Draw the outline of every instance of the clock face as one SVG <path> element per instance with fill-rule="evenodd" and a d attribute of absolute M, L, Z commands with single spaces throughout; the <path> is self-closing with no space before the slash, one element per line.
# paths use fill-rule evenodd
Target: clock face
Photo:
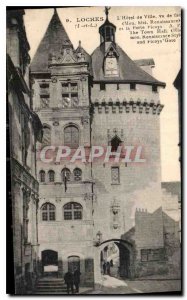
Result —
<path fill-rule="evenodd" d="M 117 67 L 117 65 L 116 58 L 107 58 L 106 63 L 106 68 L 109 69 L 116 69 Z"/>
<path fill-rule="evenodd" d="M 114 57 L 107 57 L 105 63 L 105 75 L 118 75 L 118 68 L 117 59 Z"/>

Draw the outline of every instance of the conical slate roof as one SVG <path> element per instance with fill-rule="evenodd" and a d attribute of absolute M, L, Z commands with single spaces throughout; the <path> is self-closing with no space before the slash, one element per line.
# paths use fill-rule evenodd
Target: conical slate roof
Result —
<path fill-rule="evenodd" d="M 49 24 L 44 36 L 40 43 L 38 48 L 31 63 L 31 72 L 43 72 L 48 71 L 48 61 L 49 55 L 54 54 L 59 54 L 63 45 L 69 45 L 73 46 L 65 30 L 64 26 L 63 26 L 55 9 L 54 13 Z"/>
<path fill-rule="evenodd" d="M 129 82 L 141 83 L 150 84 L 154 84 L 162 86 L 165 86 L 165 83 L 159 81 L 149 74 L 143 70 L 132 60 L 130 58 L 116 43 L 114 47 L 115 48 L 119 55 L 118 59 L 119 71 L 119 77 L 105 77 L 103 67 L 103 63 L 105 55 L 104 43 L 100 45 L 100 46 L 95 49 L 91 56 L 92 60 L 92 64 L 93 76 L 94 81 L 113 81 L 120 82 L 118 81 Z"/>

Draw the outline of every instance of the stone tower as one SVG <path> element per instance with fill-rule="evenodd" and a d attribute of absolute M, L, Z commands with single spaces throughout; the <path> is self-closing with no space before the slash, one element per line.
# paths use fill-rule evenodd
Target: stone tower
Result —
<path fill-rule="evenodd" d="M 60 275 L 77 265 L 80 269 L 82 274 L 82 283 L 89 284 L 99 281 L 101 274 L 101 265 L 106 247 L 110 242 L 117 243 L 120 254 L 120 275 L 127 277 L 134 277 L 143 267 L 141 261 L 148 261 L 152 256 L 156 268 L 158 262 L 162 260 L 163 250 L 163 230 L 161 202 L 160 122 L 160 113 L 162 109 L 159 99 L 159 89 L 166 85 L 152 77 L 153 59 L 131 60 L 116 42 L 116 26 L 108 20 L 108 9 L 106 9 L 106 19 L 103 25 L 99 28 L 100 44 L 94 51 L 90 57 L 80 44 L 75 50 L 55 10 L 53 16 L 31 64 L 31 76 L 33 93 L 33 105 L 43 123 L 43 146 L 52 145 L 49 151 L 49 157 L 55 153 L 54 147 L 65 145 L 70 146 L 75 152 L 78 146 L 82 146 L 86 153 L 94 146 L 111 147 L 111 156 L 108 162 L 101 160 L 90 162 L 86 157 L 85 161 L 77 161 L 72 163 L 66 158 L 56 162 L 44 163 L 39 159 L 37 164 L 38 176 L 40 183 L 40 210 L 39 233 L 41 268 L 41 274 L 47 271 L 50 264 L 54 265 Z M 145 162 L 133 162 L 134 157 L 138 148 L 142 150 L 140 158 Z M 115 158 L 115 152 L 122 146 L 119 163 Z M 126 146 L 132 147 L 132 155 L 128 157 L 128 151 Z"/>
<path fill-rule="evenodd" d="M 97 164 L 93 164 L 92 174 L 95 181 L 94 192 L 97 196 L 97 205 L 94 213 L 95 217 L 94 228 L 95 232 L 102 231 L 102 241 L 121 239 L 135 243 L 133 254 L 136 256 L 134 262 L 141 259 L 141 249 L 148 249 L 163 248 L 163 238 L 161 202 L 161 173 L 160 150 L 160 113 L 163 107 L 160 103 L 159 96 L 159 89 L 166 85 L 152 77 L 152 69 L 154 65 L 153 59 L 145 59 L 136 61 L 132 61 L 116 42 L 115 33 L 117 28 L 109 21 L 107 12 L 106 21 L 99 29 L 100 37 L 100 45 L 96 48 L 91 57 L 92 61 L 93 81 L 93 85 L 91 91 L 91 102 L 93 106 L 92 139 L 92 145 L 110 145 L 114 152 L 118 146 L 134 146 L 134 150 L 138 145 L 142 147 L 142 157 L 146 161 L 143 163 L 130 162 L 127 157 L 128 153 L 122 153 L 120 158 L 126 157 L 125 162 L 117 162 L 113 159 L 109 163 Z M 146 225 L 148 218 L 154 218 L 154 212 L 156 215 L 156 223 L 150 228 L 150 219 Z"/>
<path fill-rule="evenodd" d="M 65 145 L 70 147 L 74 153 L 79 144 L 86 148 L 90 148 L 90 118 L 89 87 L 90 73 L 89 56 L 79 43 L 79 47 L 75 50 L 55 10 L 54 14 L 52 18 L 31 65 L 31 72 L 33 84 L 32 87 L 34 92 L 33 101 L 34 109 L 38 112 L 43 124 L 43 142 L 42 146 L 60 146 Z M 47 270 L 48 264 L 54 264 L 60 275 L 64 274 L 68 269 L 73 270 L 74 265 L 78 266 L 82 274 L 81 279 L 86 285 L 93 281 L 93 243 L 92 192 L 91 169 L 89 163 L 83 163 L 79 160 L 72 164 L 66 159 L 61 159 L 60 162 L 53 161 L 50 163 L 46 163 L 39 160 L 37 164 L 38 176 L 40 183 L 40 211 L 39 232 L 41 267 L 41 273 Z M 50 256 L 53 262 L 48 262 Z"/>

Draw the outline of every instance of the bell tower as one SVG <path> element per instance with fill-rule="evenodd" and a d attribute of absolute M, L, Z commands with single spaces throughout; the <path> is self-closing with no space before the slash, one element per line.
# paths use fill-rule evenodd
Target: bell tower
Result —
<path fill-rule="evenodd" d="M 108 16 L 110 8 L 111 7 L 105 7 L 106 20 L 105 20 L 104 24 L 100 26 L 99 30 L 100 36 L 100 46 L 102 50 L 105 54 L 105 57 L 103 63 L 103 70 L 105 74 L 106 77 L 117 76 L 119 76 L 118 60 L 119 56 L 115 46 L 115 38 L 116 26 L 109 21 Z"/>
<path fill-rule="evenodd" d="M 155 239 L 155 231 L 156 226 L 150 230 L 150 239 L 145 238 L 141 245 L 141 236 L 136 232 L 136 237 L 133 232 L 136 225 L 136 221 L 137 217 L 136 208 L 145 211 L 152 216 L 156 212 L 161 216 L 160 208 L 162 203 L 161 192 L 160 133 L 160 120 L 159 116 L 163 107 L 160 103 L 159 94 L 159 90 L 166 85 L 159 81 L 139 66 L 137 62 L 133 61 L 116 42 L 116 26 L 109 21 L 109 7 L 105 8 L 106 19 L 99 29 L 100 39 L 100 44 L 92 54 L 92 64 L 93 78 L 91 92 L 91 100 L 93 108 L 93 120 L 91 126 L 91 139 L 92 145 L 111 147 L 111 158 L 108 162 L 100 163 L 93 163 L 92 170 L 93 177 L 95 181 L 94 188 L 94 193 L 97 197 L 97 204 L 94 213 L 94 225 L 95 234 L 101 230 L 103 242 L 109 240 L 122 237 L 126 240 L 126 234 L 130 232 L 132 235 L 130 239 L 135 241 L 138 252 L 139 260 L 141 250 L 149 246 L 155 247 L 154 238 L 158 248 L 163 248 L 163 233 L 161 228 Z M 141 163 L 137 163 L 132 160 L 125 162 L 124 157 L 127 157 L 126 147 L 131 147 L 134 149 L 139 146 L 143 148 L 141 159 L 145 161 Z M 121 151 L 119 160 L 114 160 L 114 153 L 120 144 L 123 150 Z M 148 65 L 153 60 L 145 60 Z"/>
<path fill-rule="evenodd" d="M 100 37 L 100 43 L 102 44 L 103 42 L 107 43 L 108 42 L 114 42 L 115 44 L 115 38 L 116 26 L 109 21 L 108 16 L 110 8 L 111 7 L 105 7 L 106 20 L 105 20 L 104 24 L 101 25 L 99 29 Z"/>

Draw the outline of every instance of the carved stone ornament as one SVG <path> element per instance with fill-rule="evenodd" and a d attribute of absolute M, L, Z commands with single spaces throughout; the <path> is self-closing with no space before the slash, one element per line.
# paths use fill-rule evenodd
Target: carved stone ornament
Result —
<path fill-rule="evenodd" d="M 96 194 L 92 193 L 87 193 L 84 195 L 84 199 L 85 201 L 90 200 L 88 201 L 93 200 L 94 203 L 97 199 L 97 198 Z"/>
<path fill-rule="evenodd" d="M 114 199 L 111 206 L 112 218 L 112 227 L 115 229 L 119 228 L 120 224 L 119 223 L 119 216 L 120 206 L 116 199 L 114 197 Z"/>
<path fill-rule="evenodd" d="M 86 79 L 86 76 L 81 76 L 81 81 L 86 81 L 87 77 Z"/>
<path fill-rule="evenodd" d="M 51 81 L 52 83 L 56 83 L 57 82 L 57 78 L 56 77 L 52 77 Z"/>
<path fill-rule="evenodd" d="M 89 124 L 89 116 L 85 116 L 87 115 L 83 116 L 82 116 L 81 120 L 83 125 L 85 124 Z"/>
<path fill-rule="evenodd" d="M 112 142 L 111 141 L 116 135 L 123 143 L 124 139 L 124 133 L 123 129 L 118 129 L 114 128 L 113 130 L 107 129 L 107 132 L 108 142 Z"/>
<path fill-rule="evenodd" d="M 86 201 L 89 200 L 89 201 L 92 199 L 92 195 L 88 193 L 87 192 L 84 196 L 84 200 Z"/>
<path fill-rule="evenodd" d="M 61 202 L 61 197 L 56 197 L 56 202 L 59 203 Z"/>
<path fill-rule="evenodd" d="M 53 126 L 59 126 L 59 122 L 58 121 L 54 121 L 53 124 Z"/>

